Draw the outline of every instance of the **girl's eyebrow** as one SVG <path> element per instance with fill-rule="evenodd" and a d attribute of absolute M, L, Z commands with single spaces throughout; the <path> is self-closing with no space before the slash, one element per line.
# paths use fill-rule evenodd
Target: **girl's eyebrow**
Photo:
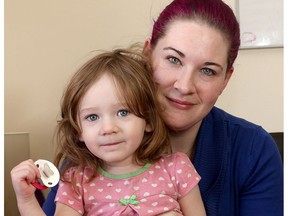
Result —
<path fill-rule="evenodd" d="M 81 108 L 83 109 L 79 110 L 79 113 L 80 115 L 84 113 L 91 112 L 92 109 L 93 111 L 93 108 Z"/>
<path fill-rule="evenodd" d="M 185 57 L 185 54 L 178 50 L 172 47 L 166 47 L 162 50 L 172 50 L 176 52 L 177 53 L 179 53 L 177 54 L 183 58 Z"/>

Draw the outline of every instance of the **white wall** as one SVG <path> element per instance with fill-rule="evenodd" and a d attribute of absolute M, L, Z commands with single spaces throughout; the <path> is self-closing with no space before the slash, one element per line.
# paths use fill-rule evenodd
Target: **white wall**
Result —
<path fill-rule="evenodd" d="M 52 160 L 53 147 L 51 143 L 56 122 L 59 116 L 60 102 L 63 90 L 71 75 L 89 54 L 92 50 L 101 49 L 108 49 L 119 46 L 125 46 L 133 42 L 142 41 L 149 36 L 153 22 L 153 18 L 157 17 L 158 12 L 172 0 L 87 0 L 83 1 L 77 0 L 51 0 L 47 1 L 29 0 L 22 1 L 14 0 L 6 0 L 4 5 L 5 15 L 5 99 L 4 105 L 5 113 L 5 132 L 28 132 L 30 139 L 30 156 L 34 159 L 43 158 Z M 273 49 L 241 50 L 235 65 L 235 72 L 226 90 L 221 97 L 217 105 L 231 113 L 250 120 L 261 125 L 270 132 L 283 131 L 283 48 Z M 234 0 L 225 1 L 234 9 L 236 4 Z"/>

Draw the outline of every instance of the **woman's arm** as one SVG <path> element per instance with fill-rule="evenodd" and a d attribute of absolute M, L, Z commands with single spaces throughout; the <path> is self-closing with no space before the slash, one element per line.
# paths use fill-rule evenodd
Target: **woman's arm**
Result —
<path fill-rule="evenodd" d="M 54 216 L 55 210 L 56 208 L 56 204 L 54 202 L 57 192 L 59 184 L 59 182 L 57 185 L 51 188 L 51 190 L 48 195 L 42 207 L 43 211 L 45 212 L 46 216 Z"/>
<path fill-rule="evenodd" d="M 206 216 L 206 214 L 204 206 L 200 193 L 199 187 L 197 184 L 188 194 L 183 197 L 178 201 L 180 205 L 181 209 L 182 213 L 183 211 L 184 216 L 194 216 L 192 215 L 199 216 Z"/>
<path fill-rule="evenodd" d="M 250 153 L 246 157 L 247 162 L 248 160 L 248 165 L 246 166 L 247 174 L 244 179 L 245 179 L 244 183 L 242 187 L 240 199 L 240 215 L 247 216 L 251 216 L 256 214 L 268 216 L 283 216 L 283 166 L 279 152 L 276 145 L 271 137 L 267 135 L 268 136 L 260 136 L 255 139 L 253 143 Z"/>

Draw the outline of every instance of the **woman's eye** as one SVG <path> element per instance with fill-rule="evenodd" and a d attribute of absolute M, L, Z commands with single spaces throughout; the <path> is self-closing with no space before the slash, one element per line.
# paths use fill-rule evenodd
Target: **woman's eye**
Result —
<path fill-rule="evenodd" d="M 181 64 L 181 62 L 178 58 L 174 57 L 168 57 L 168 59 L 167 57 L 168 61 L 174 64 Z"/>
<path fill-rule="evenodd" d="M 126 110 L 122 109 L 124 110 L 119 110 L 117 114 L 119 116 L 123 117 L 128 115 L 130 113 L 128 112 L 130 111 Z"/>
<path fill-rule="evenodd" d="M 95 114 L 93 114 L 86 117 L 86 119 L 90 121 L 95 121 L 99 119 L 99 116 Z"/>
<path fill-rule="evenodd" d="M 201 71 L 202 72 L 206 75 L 209 76 L 215 75 L 215 71 L 209 68 L 202 68 Z"/>

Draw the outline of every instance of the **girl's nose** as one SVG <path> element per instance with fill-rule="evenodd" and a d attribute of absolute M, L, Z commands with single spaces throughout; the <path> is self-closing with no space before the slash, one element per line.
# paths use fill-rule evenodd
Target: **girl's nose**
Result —
<path fill-rule="evenodd" d="M 174 84 L 174 88 L 178 90 L 177 91 L 184 95 L 191 94 L 195 92 L 195 82 L 192 71 L 182 71 L 184 72 L 180 73 L 176 80 Z"/>
<path fill-rule="evenodd" d="M 120 130 L 119 129 L 117 125 L 116 121 L 110 118 L 106 119 L 104 119 L 101 121 L 100 132 L 101 135 L 107 135 L 111 134 L 116 133 Z"/>

